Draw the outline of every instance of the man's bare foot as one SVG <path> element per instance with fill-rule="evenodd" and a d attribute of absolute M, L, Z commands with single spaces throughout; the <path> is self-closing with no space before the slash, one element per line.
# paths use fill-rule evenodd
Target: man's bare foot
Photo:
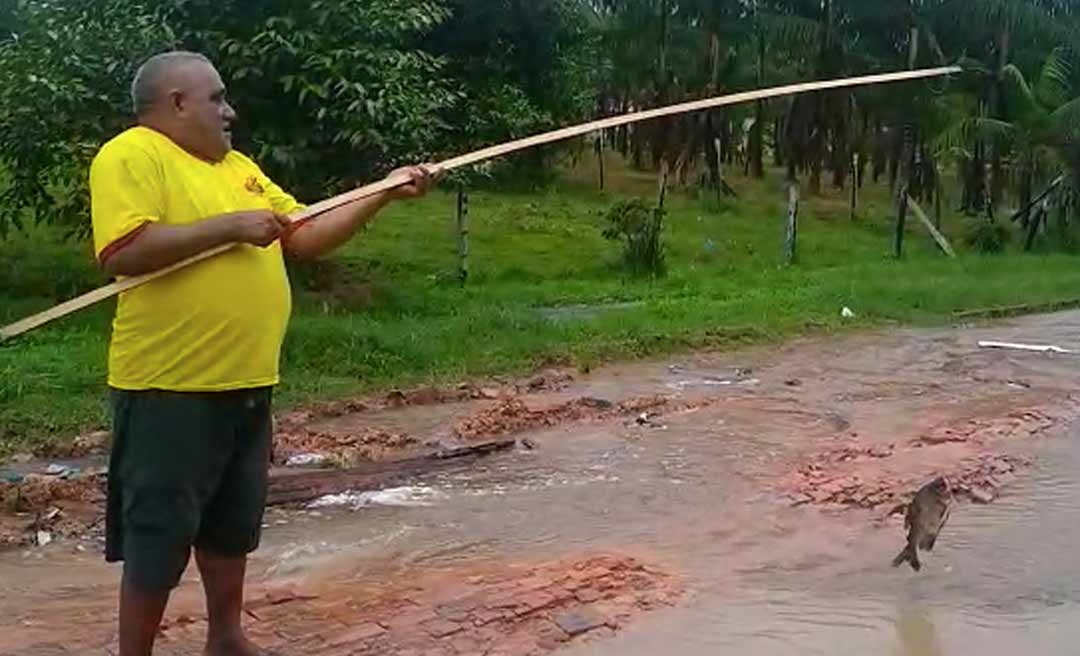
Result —
<path fill-rule="evenodd" d="M 209 641 L 204 651 L 204 656 L 273 656 L 271 653 L 259 648 L 252 643 L 243 635 L 233 638 Z"/>

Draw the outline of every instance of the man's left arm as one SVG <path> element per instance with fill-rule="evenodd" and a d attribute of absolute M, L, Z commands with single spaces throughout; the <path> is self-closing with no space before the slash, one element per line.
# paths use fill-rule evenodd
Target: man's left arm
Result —
<path fill-rule="evenodd" d="M 399 168 L 387 177 L 409 177 L 411 182 L 382 193 L 337 208 L 306 222 L 283 238 L 283 244 L 286 251 L 296 259 L 314 259 L 331 252 L 348 242 L 358 230 L 374 218 L 376 214 L 394 201 L 418 198 L 424 196 L 436 182 L 436 177 L 429 166 Z"/>

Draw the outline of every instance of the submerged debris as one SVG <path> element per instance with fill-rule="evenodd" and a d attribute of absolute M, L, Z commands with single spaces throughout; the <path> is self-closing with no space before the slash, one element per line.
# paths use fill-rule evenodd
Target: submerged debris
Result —
<path fill-rule="evenodd" d="M 306 507 L 310 509 L 341 507 L 349 506 L 354 510 L 369 506 L 376 505 L 399 507 L 421 507 L 433 505 L 437 502 L 447 499 L 447 494 L 433 488 L 424 486 L 409 486 L 362 492 L 348 492 L 324 496 L 309 503 Z"/>
<path fill-rule="evenodd" d="M 569 371 L 551 369 L 544 371 L 522 381 L 511 383 L 492 382 L 480 383 L 463 383 L 453 387 L 440 388 L 428 386 L 407 390 L 394 390 L 378 396 L 312 405 L 308 408 L 283 415 L 278 419 L 279 425 L 294 426 L 310 423 L 316 420 L 404 407 L 424 406 L 482 400 L 492 400 L 535 393 L 563 391 L 576 379 Z"/>
<path fill-rule="evenodd" d="M 345 435 L 318 431 L 302 426 L 281 426 L 275 436 L 274 464 L 293 467 L 330 465 L 343 468 L 353 466 L 361 462 L 382 460 L 388 454 L 396 454 L 405 448 L 418 445 L 418 439 L 412 436 L 371 427 L 363 427 Z"/>
<path fill-rule="evenodd" d="M 0 548 L 50 544 L 58 538 L 87 539 L 97 537 L 101 530 L 102 511 L 105 497 L 105 477 L 101 474 L 91 474 L 65 478 L 30 473 L 20 483 L 0 483 Z"/>
<path fill-rule="evenodd" d="M 317 453 L 303 453 L 290 456 L 285 463 L 286 467 L 297 467 L 320 466 L 325 464 L 330 458 L 326 455 Z"/>
<path fill-rule="evenodd" d="M 897 504 L 906 504 L 923 481 L 923 477 L 882 472 L 872 474 L 842 473 L 831 467 L 838 461 L 825 459 L 801 467 L 783 482 L 792 505 L 814 504 L 847 506 L 873 509 L 883 506 L 891 506 L 895 512 Z M 1030 465 L 1029 459 L 1004 454 L 988 454 L 963 461 L 951 468 L 947 475 L 954 494 L 981 503 L 989 503 L 996 497 L 1000 488 L 1020 469 Z"/>
<path fill-rule="evenodd" d="M 509 434 L 531 429 L 553 426 L 563 423 L 590 420 L 609 420 L 622 416 L 639 414 L 650 409 L 667 408 L 670 402 L 667 398 L 658 396 L 631 399 L 618 403 L 591 397 L 582 397 L 567 402 L 534 409 L 520 399 L 514 398 L 504 400 L 493 406 L 460 420 L 453 430 L 457 437 L 468 440 Z"/>

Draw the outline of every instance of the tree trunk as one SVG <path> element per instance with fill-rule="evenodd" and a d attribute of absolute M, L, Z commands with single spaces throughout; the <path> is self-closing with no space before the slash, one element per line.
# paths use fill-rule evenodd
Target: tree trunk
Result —
<path fill-rule="evenodd" d="M 942 229 L 943 217 L 943 200 L 944 186 L 939 175 L 935 179 L 936 186 L 935 190 L 934 217 L 934 222 L 935 226 L 939 231 Z"/>
<path fill-rule="evenodd" d="M 1043 223 L 1045 219 L 1045 210 L 1040 206 L 1035 210 L 1033 215 L 1027 228 L 1027 235 L 1025 243 L 1025 251 L 1030 252 L 1034 246 L 1036 237 L 1040 227 Z"/>
<path fill-rule="evenodd" d="M 834 131 L 833 144 L 831 154 L 831 167 L 833 171 L 833 187 L 837 190 L 842 190 L 845 188 L 848 174 L 851 169 L 851 162 L 850 145 L 845 137 L 846 131 L 840 126 Z"/>
<path fill-rule="evenodd" d="M 706 115 L 705 122 L 705 135 L 704 142 L 706 157 L 706 163 L 709 173 L 709 184 L 719 189 L 721 171 L 719 165 L 721 161 L 720 138 L 715 126 L 714 120 L 715 112 L 710 112 Z"/>
<path fill-rule="evenodd" d="M 1003 119 L 1002 94 L 1004 83 L 1004 70 L 1008 63 L 1010 52 L 1010 33 L 1007 29 L 1002 31 L 999 40 L 997 69 L 995 82 L 992 86 L 991 97 L 990 116 L 995 119 Z M 994 143 L 992 152 L 990 192 L 993 207 L 1001 206 L 1006 182 L 1002 164 L 1004 145 Z"/>
<path fill-rule="evenodd" d="M 765 124 L 765 106 L 763 100 L 757 100 L 755 107 L 755 115 L 754 124 L 749 136 L 749 162 L 750 176 L 759 179 L 764 178 L 763 153 L 763 139 Z M 759 89 L 765 86 L 764 62 L 766 57 L 764 35 L 759 35 L 758 48 L 757 84 Z"/>
<path fill-rule="evenodd" d="M 1021 225 L 1026 227 L 1031 216 L 1031 202 L 1033 197 L 1034 173 L 1032 163 L 1024 161 L 1024 171 L 1021 183 L 1020 196 L 1020 204 L 1024 211 L 1019 218 Z"/>
<path fill-rule="evenodd" d="M 624 125 L 617 129 L 617 134 L 616 138 L 618 142 L 618 148 L 624 160 L 628 158 L 629 154 L 629 125 Z M 621 104 L 621 113 L 628 113 L 630 104 L 628 98 L 628 94 L 624 94 Z"/>
<path fill-rule="evenodd" d="M 897 201 L 897 217 L 894 247 L 894 256 L 900 259 L 903 255 L 903 243 L 908 205 L 908 197 L 915 157 L 915 146 L 917 137 L 915 124 L 909 121 L 904 127 L 902 137 L 901 157 L 899 164 L 899 189 Z M 919 36 L 919 31 L 918 27 L 911 27 L 910 34 L 908 69 L 914 69 L 917 59 Z"/>
<path fill-rule="evenodd" d="M 809 192 L 813 195 L 821 195 L 821 178 L 826 142 L 826 113 L 827 109 L 826 94 L 822 92 L 814 93 L 813 110 L 815 114 L 813 118 L 814 130 L 809 149 L 809 155 L 811 159 L 811 169 L 809 183 Z M 823 0 L 821 19 L 822 23 L 821 38 L 818 55 L 818 77 L 827 78 L 831 72 L 829 68 L 829 57 L 832 46 L 834 15 L 834 0 Z"/>
<path fill-rule="evenodd" d="M 886 138 L 886 134 L 883 125 L 879 119 L 875 123 L 873 143 L 873 166 L 872 173 L 873 181 L 876 185 L 880 180 L 881 176 L 885 173 L 888 165 L 888 154 L 889 150 Z"/>
<path fill-rule="evenodd" d="M 733 121 L 727 117 L 725 111 L 725 119 L 723 123 L 725 140 L 725 151 L 726 155 L 725 160 L 727 164 L 731 165 L 736 164 L 738 147 L 735 142 L 735 136 L 736 132 L 734 126 Z"/>
<path fill-rule="evenodd" d="M 985 163 L 983 155 L 983 145 L 977 140 L 974 149 L 973 157 L 967 162 L 964 178 L 964 186 L 962 211 L 972 216 L 976 215 L 983 209 L 986 199 L 986 195 L 983 188 Z"/>
<path fill-rule="evenodd" d="M 851 182 L 850 209 L 850 221 L 855 222 L 857 215 L 859 183 L 859 165 L 858 160 L 860 159 L 858 153 L 853 153 L 851 161 L 851 172 L 852 178 Z"/>
<path fill-rule="evenodd" d="M 663 211 L 665 203 L 668 182 L 669 169 L 666 158 L 661 160 L 660 165 L 660 175 L 658 181 L 658 208 Z"/>
<path fill-rule="evenodd" d="M 782 116 L 776 118 L 774 122 L 774 163 L 776 167 L 783 167 L 785 164 L 783 137 L 784 131 L 784 120 Z"/>
<path fill-rule="evenodd" d="M 1065 243 L 1068 239 L 1068 233 L 1073 220 L 1074 196 L 1074 192 L 1068 191 L 1063 189 L 1058 191 L 1058 201 L 1059 208 L 1058 217 L 1058 222 L 1060 230 L 1061 238 Z"/>
<path fill-rule="evenodd" d="M 712 85 L 712 90 L 714 94 L 719 94 L 720 58 L 720 41 L 718 33 L 711 33 L 710 38 L 711 79 Z"/>
<path fill-rule="evenodd" d="M 857 174 L 856 178 L 859 189 L 863 189 L 866 177 L 867 157 L 864 153 L 859 154 Z"/>
<path fill-rule="evenodd" d="M 894 256 L 898 259 L 902 258 L 903 254 L 903 243 L 906 226 L 906 216 L 908 209 L 908 201 L 906 193 L 902 193 L 898 199 L 897 221 L 896 222 L 894 242 Z M 904 191 L 902 186 L 902 192 Z"/>
<path fill-rule="evenodd" d="M 819 149 L 815 148 L 813 151 L 808 187 L 811 194 L 820 196 L 822 188 L 821 186 L 823 162 L 822 161 L 823 156 Z"/>
<path fill-rule="evenodd" d="M 602 132 L 596 143 L 596 152 L 598 161 L 599 173 L 599 187 L 600 191 L 604 191 L 605 187 L 605 173 L 604 150 L 604 145 Z"/>
<path fill-rule="evenodd" d="M 658 53 L 658 65 L 659 83 L 658 87 L 661 91 L 661 101 L 665 100 L 663 91 L 667 85 L 667 61 L 668 39 L 668 27 L 669 5 L 670 0 L 662 0 L 660 7 L 660 31 Z"/>
<path fill-rule="evenodd" d="M 656 106 L 664 106 L 669 101 L 668 86 L 669 79 L 668 72 L 668 49 L 669 11 L 670 0 L 661 0 L 660 7 L 660 24 L 658 50 L 658 62 L 656 86 Z M 664 118 L 655 122 L 653 133 L 652 154 L 654 165 L 660 165 L 668 154 L 668 136 L 671 131 L 672 119 Z"/>
<path fill-rule="evenodd" d="M 890 193 L 895 194 L 902 166 L 904 142 L 904 129 L 894 128 L 891 133 L 888 169 Z"/>

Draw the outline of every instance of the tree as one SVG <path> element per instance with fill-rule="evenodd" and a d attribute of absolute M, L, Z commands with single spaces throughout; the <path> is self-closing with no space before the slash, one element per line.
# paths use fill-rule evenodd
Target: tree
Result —
<path fill-rule="evenodd" d="M 85 228 L 86 196 L 83 181 L 88 160 L 104 139 L 129 125 L 131 100 L 125 80 L 130 80 L 140 60 L 175 42 L 175 36 L 160 12 L 126 0 L 71 0 L 59 3 L 46 0 L 23 0 L 7 6 L 7 24 L 15 27 L 14 37 L 0 41 L 0 158 L 10 161 L 15 173 L 12 195 L 23 203 L 38 209 L 39 217 Z"/>
<path fill-rule="evenodd" d="M 937 23 L 944 28 L 964 22 L 965 30 L 951 33 L 956 49 L 968 53 L 964 65 L 976 75 L 974 94 L 978 101 L 976 117 L 999 121 L 1006 120 L 1009 109 L 1005 99 L 1010 66 L 1014 64 L 1022 69 L 1030 69 L 1044 59 L 1047 52 L 1072 40 L 1064 22 L 1055 18 L 1055 12 L 1061 19 L 1064 6 L 1054 2 L 1040 2 L 1036 0 L 987 0 L 971 5 L 945 1 L 937 13 Z M 976 131 L 965 183 L 965 209 L 973 213 L 984 209 L 992 215 L 994 206 L 1000 204 L 1006 181 L 1003 163 L 1007 152 L 1004 144 L 983 141 Z M 990 163 L 989 186 L 985 189 L 987 177 L 984 170 L 988 158 Z"/>
<path fill-rule="evenodd" d="M 265 7 L 265 19 L 247 24 L 242 31 L 218 35 L 214 32 L 194 33 L 221 68 L 241 111 L 240 140 L 251 145 L 256 156 L 289 185 L 307 196 L 321 196 L 351 185 L 403 162 L 429 159 L 450 127 L 447 120 L 461 96 L 444 71 L 446 61 L 421 49 L 421 39 L 450 15 L 441 3 L 406 0 L 321 0 L 309 3 L 275 2 Z"/>
<path fill-rule="evenodd" d="M 479 3 L 466 0 L 452 0 L 448 3 L 450 17 L 435 28 L 424 40 L 424 48 L 447 61 L 446 73 L 459 81 L 461 96 L 455 109 L 460 113 L 460 127 L 446 136 L 445 147 L 468 148 L 480 144 L 489 144 L 554 128 L 559 123 L 588 119 L 596 109 L 599 71 L 595 67 L 598 38 L 593 9 L 576 0 L 505 0 Z M 543 150 L 532 150 L 525 156 L 534 166 L 543 165 Z"/>

